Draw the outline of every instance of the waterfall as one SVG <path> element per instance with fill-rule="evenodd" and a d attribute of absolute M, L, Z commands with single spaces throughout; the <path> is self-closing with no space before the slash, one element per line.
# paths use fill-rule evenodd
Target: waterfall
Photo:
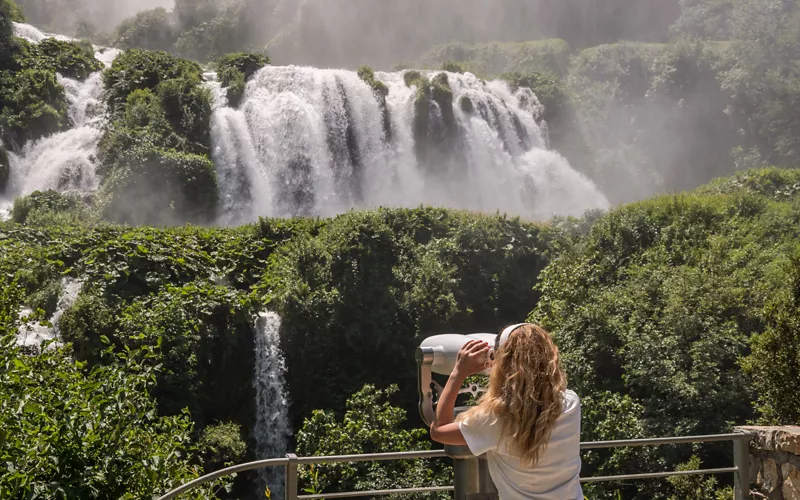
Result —
<path fill-rule="evenodd" d="M 384 109 L 370 87 L 353 72 L 341 70 L 268 66 L 257 73 L 248 84 L 242 105 L 236 109 L 228 107 L 216 81 L 212 89 L 218 97 L 212 119 L 212 155 L 218 170 L 220 197 L 219 223 L 235 224 L 254 220 L 260 216 L 334 215 L 351 209 L 384 206 L 414 207 L 423 204 L 488 212 L 498 211 L 540 219 L 558 215 L 580 215 L 588 209 L 606 208 L 610 205 L 590 180 L 573 169 L 564 157 L 546 148 L 545 137 L 536 119 L 542 108 L 529 88 L 512 92 L 504 82 L 485 82 L 470 74 L 445 73 L 453 92 L 453 144 L 448 153 L 426 161 L 419 156 L 414 130 L 416 88 L 405 85 L 403 72 L 375 74 L 389 89 Z M 433 130 L 446 127 L 445 111 L 432 101 L 429 119 Z M 389 113 L 389 131 L 384 124 L 384 111 Z M 440 71 L 426 75 L 432 80 Z"/>
<path fill-rule="evenodd" d="M 60 320 L 64 312 L 72 306 L 77 298 L 83 284 L 83 280 L 78 280 L 68 277 L 62 279 L 62 291 L 58 300 L 56 309 L 52 316 L 48 320 L 53 327 L 43 326 L 36 322 L 32 322 L 21 325 L 17 334 L 17 344 L 23 346 L 39 346 L 44 342 L 50 340 L 60 340 Z M 20 311 L 20 319 L 25 318 L 34 312 L 30 309 L 24 309 Z"/>
<path fill-rule="evenodd" d="M 255 324 L 255 370 L 253 382 L 256 392 L 256 419 L 253 431 L 253 436 L 256 443 L 256 459 L 283 457 L 287 451 L 287 445 L 291 432 L 288 419 L 288 401 L 284 386 L 285 362 L 279 346 L 280 317 L 274 312 L 264 312 L 259 314 Z M 283 497 L 283 470 L 275 467 L 259 471 L 258 481 L 259 497 L 263 497 L 264 488 L 268 485 L 272 492 L 272 497 L 279 500 Z"/>
<path fill-rule="evenodd" d="M 58 82 L 64 87 L 68 108 L 68 115 L 71 128 L 27 143 L 19 151 L 9 152 L 10 176 L 6 192 L 7 200 L 0 199 L 0 220 L 6 217 L 12 201 L 15 197 L 28 195 L 34 191 L 52 189 L 64 192 L 87 193 L 94 191 L 98 185 L 95 169 L 97 147 L 102 136 L 105 120 L 102 98 L 103 85 L 102 72 L 94 72 L 84 82 L 57 74 Z M 37 44 L 43 39 L 49 37 L 30 25 L 14 23 L 15 35 Z M 96 57 L 108 67 L 120 51 L 96 46 Z M 55 37 L 61 39 L 70 40 L 66 37 Z"/>

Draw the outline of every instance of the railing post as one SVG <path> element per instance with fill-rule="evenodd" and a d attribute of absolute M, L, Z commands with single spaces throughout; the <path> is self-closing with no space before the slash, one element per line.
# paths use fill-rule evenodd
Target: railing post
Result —
<path fill-rule="evenodd" d="M 744 439 L 733 439 L 734 453 L 734 465 L 737 469 L 734 476 L 734 500 L 750 500 L 749 473 L 749 450 L 750 436 L 744 432 Z"/>
<path fill-rule="evenodd" d="M 298 458 L 296 454 L 291 453 L 286 455 L 286 457 L 289 461 L 285 470 L 285 500 L 297 500 L 298 494 L 297 469 L 297 460 Z"/>

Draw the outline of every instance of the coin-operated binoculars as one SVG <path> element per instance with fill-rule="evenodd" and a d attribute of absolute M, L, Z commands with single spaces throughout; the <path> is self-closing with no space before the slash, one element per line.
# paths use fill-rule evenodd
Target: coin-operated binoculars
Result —
<path fill-rule="evenodd" d="M 492 347 L 495 343 L 496 335 L 492 334 L 477 333 L 468 335 L 448 334 L 433 336 L 424 340 L 416 352 L 418 371 L 419 409 L 424 422 L 429 427 L 434 420 L 437 402 L 443 387 L 433 379 L 433 373 L 449 376 L 455 367 L 458 353 L 465 343 L 474 339 L 485 341 Z M 454 462 L 455 495 L 453 500 L 498 500 L 497 490 L 489 474 L 486 456 L 475 457 L 467 446 L 445 445 L 445 452 Z M 475 384 L 460 389 L 459 394 L 469 393 L 476 395 L 485 389 Z M 456 416 L 469 408 L 464 406 L 455 408 Z M 481 373 L 488 374 L 488 369 Z M 489 355 L 493 359 L 493 351 Z"/>

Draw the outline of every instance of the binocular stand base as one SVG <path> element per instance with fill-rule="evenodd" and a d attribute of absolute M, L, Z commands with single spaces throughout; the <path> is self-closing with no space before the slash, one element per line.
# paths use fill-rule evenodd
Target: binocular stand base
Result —
<path fill-rule="evenodd" d="M 454 500 L 498 500 L 497 490 L 489 474 L 488 465 L 485 455 L 477 457 L 472 454 L 467 446 L 460 446 L 446 445 L 444 449 L 447 456 L 453 459 L 454 465 Z"/>

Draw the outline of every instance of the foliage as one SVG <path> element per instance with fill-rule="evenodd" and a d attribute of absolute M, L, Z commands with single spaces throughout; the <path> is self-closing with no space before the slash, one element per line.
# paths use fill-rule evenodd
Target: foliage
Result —
<path fill-rule="evenodd" d="M 700 42 L 680 40 L 668 45 L 653 45 L 622 43 L 586 49 L 574 58 L 567 82 L 580 126 L 577 131 L 588 144 L 594 158 L 591 175 L 613 201 L 628 201 L 666 190 L 689 189 L 732 170 L 729 153 L 739 140 L 738 133 L 725 112 L 728 101 L 719 81 L 720 58 L 709 45 Z"/>
<path fill-rule="evenodd" d="M 215 425 L 211 425 L 205 428 L 203 436 L 197 445 L 204 455 L 204 469 L 208 471 L 218 470 L 228 466 L 240 463 L 244 460 L 247 448 L 241 436 L 241 429 L 239 425 L 232 423 L 222 423 Z"/>
<path fill-rule="evenodd" d="M 67 105 L 64 90 L 57 80 L 55 72 L 50 69 L 21 69 L 10 71 L 0 71 L 0 140 L 14 149 L 18 148 L 28 141 L 63 129 L 67 124 Z"/>
<path fill-rule="evenodd" d="M 237 53 L 233 54 L 229 54 L 217 60 L 216 64 L 219 80 L 223 87 L 227 87 L 227 97 L 230 106 L 236 107 L 240 104 L 243 97 L 247 81 L 259 70 L 269 63 L 269 59 L 263 55 L 248 53 Z"/>
<path fill-rule="evenodd" d="M 800 421 L 800 397 L 792 390 L 787 390 L 787 382 L 798 379 L 800 373 L 800 248 L 796 248 L 789 256 L 785 272 L 788 279 L 788 290 L 784 290 L 771 301 L 764 310 L 764 316 L 767 327 L 764 332 L 751 338 L 752 353 L 745 361 L 743 367 L 752 378 L 758 397 L 757 408 L 764 423 L 778 425 Z"/>
<path fill-rule="evenodd" d="M 23 68 L 34 68 L 44 70 L 48 69 L 53 70 L 68 78 L 84 80 L 92 73 L 103 69 L 103 64 L 95 58 L 93 46 L 88 43 L 63 41 L 52 38 L 48 38 L 35 45 L 22 41 L 18 43 L 25 46 L 26 56 L 20 63 Z"/>
<path fill-rule="evenodd" d="M 202 70 L 197 64 L 164 53 L 133 49 L 121 54 L 104 74 L 108 105 L 114 119 L 100 143 L 98 173 L 105 176 L 97 200 L 103 214 L 112 220 L 129 223 L 174 224 L 186 221 L 201 222 L 210 219 L 217 201 L 216 170 L 209 156 L 211 104 L 209 90 L 201 86 Z"/>
<path fill-rule="evenodd" d="M 412 387 L 416 376 L 412 353 L 423 336 L 448 331 L 492 331 L 505 322 L 524 316 L 538 295 L 531 289 L 547 260 L 547 232 L 539 226 L 499 216 L 490 217 L 435 209 L 381 210 L 341 215 L 323 225 L 316 236 L 296 235 L 271 258 L 270 271 L 261 287 L 282 319 L 282 345 L 288 366 L 315 366 L 314 370 L 288 370 L 287 380 L 292 399 L 293 424 L 297 427 L 313 408 L 341 409 L 340 394 L 353 393 L 366 383 Z M 402 407 L 415 412 L 414 393 L 403 392 Z"/>
<path fill-rule="evenodd" d="M 780 323 L 780 316 L 765 308 L 778 293 L 783 293 L 792 283 L 782 265 L 796 244 L 798 208 L 797 197 L 784 197 L 778 188 L 774 197 L 748 189 L 748 185 L 794 185 L 797 175 L 794 171 L 750 171 L 738 179 L 719 182 L 712 195 L 703 190 L 693 194 L 666 196 L 617 208 L 594 223 L 586 235 L 565 248 L 540 277 L 538 288 L 543 295 L 531 317 L 555 332 L 571 385 L 580 394 L 595 394 L 605 391 L 627 395 L 642 408 L 640 422 L 646 435 L 684 435 L 714 433 L 729 429 L 732 422 L 745 422 L 753 416 L 751 404 L 757 394 L 753 379 L 748 378 L 738 365 L 749 353 L 749 342 L 767 329 L 765 325 Z M 659 449 L 651 458 L 641 463 L 674 465 L 690 458 L 680 450 Z M 726 452 L 701 447 L 696 453 L 708 464 L 730 463 Z M 777 363 L 770 384 L 777 384 L 779 378 L 793 376 L 791 369 L 780 375 L 781 365 Z M 790 359 L 794 346 L 773 353 L 776 359 Z M 763 374 L 764 365 L 756 363 Z"/>
<path fill-rule="evenodd" d="M 421 57 L 420 64 L 424 67 L 440 67 L 446 71 L 452 71 L 443 65 L 449 65 L 460 72 L 468 71 L 480 75 L 494 75 L 509 72 L 529 73 L 534 72 L 564 75 L 568 69 L 570 49 L 566 42 L 558 39 L 517 43 L 502 43 L 494 42 L 470 45 L 460 42 L 452 42 L 432 48 Z"/>
<path fill-rule="evenodd" d="M 186 414 L 161 418 L 155 414 L 153 401 L 147 394 L 158 368 L 148 365 L 148 351 L 105 352 L 111 363 L 91 369 L 72 359 L 69 346 L 49 345 L 35 355 L 24 354 L 15 342 L 18 290 L 13 283 L 3 282 L 0 291 L 0 366 L 4 366 L 0 373 L 0 459 L 6 465 L 0 475 L 0 495 L 10 498 L 139 498 L 162 493 L 202 474 L 202 469 L 191 463 L 195 450 L 190 437 L 192 425 Z M 214 498 L 218 485 L 195 491 L 193 498 Z"/>
<path fill-rule="evenodd" d="M 2 13 L 3 18 L 15 22 L 21 23 L 25 22 L 25 17 L 21 8 L 16 4 L 14 0 L 0 0 L 0 13 Z"/>
<path fill-rule="evenodd" d="M 158 8 L 139 12 L 134 16 L 123 21 L 116 29 L 116 37 L 114 45 L 124 49 L 135 48 L 153 50 L 171 50 L 177 38 L 177 35 L 169 14 L 165 8 Z"/>
<path fill-rule="evenodd" d="M 63 194 L 54 190 L 49 190 L 44 192 L 36 191 L 27 196 L 15 199 L 11 212 L 11 219 L 19 224 L 40 225 L 48 225 L 58 220 L 62 222 L 66 221 L 77 222 L 88 217 L 83 201 L 79 198 L 68 194 Z"/>
<path fill-rule="evenodd" d="M 173 225 L 188 221 L 196 223 L 209 220 L 213 214 L 217 199 L 216 171 L 213 162 L 205 156 L 158 149 L 136 148 L 125 154 L 115 162 L 114 168 L 105 180 L 98 196 L 104 217 L 110 220 L 134 225 L 145 224 Z"/>
<path fill-rule="evenodd" d="M 732 498 L 733 493 L 732 488 L 717 489 L 717 479 L 713 476 L 706 477 L 700 476 L 674 476 L 668 478 L 669 483 L 675 488 L 677 494 L 670 496 L 668 500 L 678 500 L 690 498 L 695 499 L 724 500 Z M 696 470 L 701 469 L 701 461 L 698 456 L 694 455 L 686 462 L 678 465 L 676 470 L 681 471 Z"/>
<path fill-rule="evenodd" d="M 116 58 L 111 66 L 104 74 L 105 87 L 108 92 L 107 103 L 112 111 L 119 114 L 123 111 L 129 95 L 134 91 L 140 89 L 155 89 L 161 82 L 172 79 L 186 79 L 190 84 L 197 85 L 202 81 L 202 69 L 198 64 L 173 56 L 165 52 L 131 49 L 125 51 Z"/>
<path fill-rule="evenodd" d="M 418 426 L 410 430 L 406 428 L 406 411 L 390 404 L 389 398 L 398 391 L 397 385 L 392 385 L 383 391 L 370 384 L 364 386 L 347 400 L 345 412 L 340 421 L 330 410 L 314 410 L 297 434 L 297 453 L 301 456 L 315 456 L 372 453 L 391 451 L 417 451 L 430 449 L 427 430 Z M 429 462 L 419 459 L 402 461 L 320 464 L 313 468 L 301 467 L 298 471 L 301 487 L 320 493 L 446 485 L 452 484 L 452 469 L 440 462 L 434 463 L 432 469 Z"/>

